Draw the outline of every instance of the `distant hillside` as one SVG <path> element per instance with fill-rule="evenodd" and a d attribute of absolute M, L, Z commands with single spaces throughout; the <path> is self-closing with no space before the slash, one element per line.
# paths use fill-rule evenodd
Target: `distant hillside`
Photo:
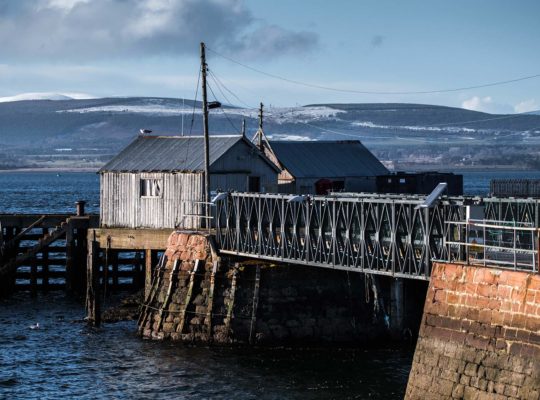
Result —
<path fill-rule="evenodd" d="M 273 138 L 318 139 L 360 139 L 390 166 L 411 168 L 468 167 L 506 165 L 518 168 L 540 168 L 540 114 L 496 115 L 449 107 L 414 104 L 314 104 L 301 107 L 265 109 L 265 133 Z M 59 95 L 60 100 L 32 100 L 0 102 L 0 167 L 25 165 L 36 166 L 59 165 L 66 160 L 73 160 L 72 164 L 99 165 L 132 140 L 141 128 L 150 129 L 157 134 L 200 134 L 202 129 L 200 103 L 186 100 L 162 98 L 140 98 L 64 99 Z M 211 111 L 210 126 L 212 134 L 239 133 L 242 119 L 246 119 L 248 136 L 253 135 L 257 128 L 257 110 L 229 106 Z"/>

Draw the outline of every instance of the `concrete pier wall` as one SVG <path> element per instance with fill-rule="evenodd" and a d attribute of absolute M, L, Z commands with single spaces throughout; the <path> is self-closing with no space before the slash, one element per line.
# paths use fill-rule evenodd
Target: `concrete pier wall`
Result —
<path fill-rule="evenodd" d="M 423 317 L 405 399 L 447 399 L 451 398 L 480 400 L 485 399 L 525 399 L 532 400 L 540 398 L 540 275 L 531 273 L 452 264 L 436 263 L 433 267 L 431 280 L 426 298 Z"/>
<path fill-rule="evenodd" d="M 402 282 L 389 277 L 372 277 L 363 274 L 306 266 L 267 263 L 255 260 L 236 259 L 230 257 L 218 259 L 212 248 L 210 238 L 199 234 L 175 233 L 170 236 L 166 256 L 168 261 L 154 272 L 152 287 L 148 294 L 139 323 L 139 333 L 147 338 L 214 343 L 292 344 L 352 343 L 356 345 L 377 342 L 385 343 L 390 339 L 411 339 L 411 333 L 415 332 L 421 317 L 421 305 L 426 286 L 426 282 Z M 408 298 L 416 298 L 416 305 L 403 300 Z"/>

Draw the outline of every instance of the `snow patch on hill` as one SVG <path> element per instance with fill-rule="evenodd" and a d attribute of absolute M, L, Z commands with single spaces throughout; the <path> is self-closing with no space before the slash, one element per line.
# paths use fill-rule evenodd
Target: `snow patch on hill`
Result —
<path fill-rule="evenodd" d="M 169 105 L 149 104 L 135 105 L 120 105 L 101 106 L 67 110 L 60 110 L 56 112 L 85 113 L 130 113 L 150 115 L 174 115 L 189 114 L 193 112 L 197 113 L 201 113 L 201 110 L 191 108 L 186 106 L 184 107 L 176 105 L 173 106 Z"/>
<path fill-rule="evenodd" d="M 96 98 L 90 95 L 82 93 L 62 93 L 40 92 L 34 92 L 32 93 L 24 93 L 12 96 L 0 97 L 0 103 L 9 102 L 21 101 L 38 100 L 74 100 L 91 99 Z"/>
<path fill-rule="evenodd" d="M 351 123 L 351 125 L 356 126 L 367 128 L 378 129 L 394 129 L 414 131 L 423 131 L 440 132 L 473 133 L 479 130 L 464 127 L 444 126 L 439 127 L 435 126 L 416 126 L 388 125 L 376 124 L 372 122 L 368 121 L 356 121 Z"/>
<path fill-rule="evenodd" d="M 186 105 L 184 106 L 180 105 L 176 102 L 167 102 L 167 100 L 154 100 L 139 104 L 120 104 L 63 110 L 57 112 L 84 113 L 129 113 L 149 115 L 155 115 L 170 116 L 195 113 L 199 114 L 202 112 L 200 108 Z M 345 111 L 323 106 L 311 106 L 307 107 L 269 108 L 264 110 L 265 119 L 278 124 L 314 122 L 323 120 L 334 119 L 341 113 L 345 113 Z M 258 109 L 238 108 L 224 108 L 213 110 L 210 113 L 217 116 L 225 114 L 257 119 L 259 111 Z"/>

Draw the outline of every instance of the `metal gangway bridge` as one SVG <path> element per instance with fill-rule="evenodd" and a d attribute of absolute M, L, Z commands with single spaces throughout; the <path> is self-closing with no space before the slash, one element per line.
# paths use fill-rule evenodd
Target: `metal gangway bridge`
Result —
<path fill-rule="evenodd" d="M 442 197 L 429 206 L 425 206 L 425 196 L 412 195 L 354 194 L 342 193 L 324 196 L 244 193 L 227 193 L 216 198 L 213 218 L 217 243 L 221 253 L 283 263 L 298 264 L 406 278 L 429 280 L 432 260 L 466 262 L 479 265 L 494 264 L 509 268 L 538 272 L 538 236 L 540 200 L 530 199 L 463 197 Z M 474 220 L 471 215 L 479 210 L 484 218 Z"/>

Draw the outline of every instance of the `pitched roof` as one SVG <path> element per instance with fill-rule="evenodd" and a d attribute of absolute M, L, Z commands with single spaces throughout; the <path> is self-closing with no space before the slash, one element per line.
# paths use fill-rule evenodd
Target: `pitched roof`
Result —
<path fill-rule="evenodd" d="M 329 178 L 336 177 L 375 176 L 389 173 L 387 169 L 360 141 L 352 140 L 348 141 L 270 141 L 270 145 L 281 165 L 296 178 L 315 178 L 319 177 Z"/>
<path fill-rule="evenodd" d="M 137 172 L 180 171 L 204 171 L 204 143 L 203 136 L 145 136 L 141 135 L 99 170 L 99 172 L 118 172 L 122 171 Z M 238 142 L 242 140 L 242 136 L 211 136 L 209 150 L 210 166 L 233 146 Z"/>

